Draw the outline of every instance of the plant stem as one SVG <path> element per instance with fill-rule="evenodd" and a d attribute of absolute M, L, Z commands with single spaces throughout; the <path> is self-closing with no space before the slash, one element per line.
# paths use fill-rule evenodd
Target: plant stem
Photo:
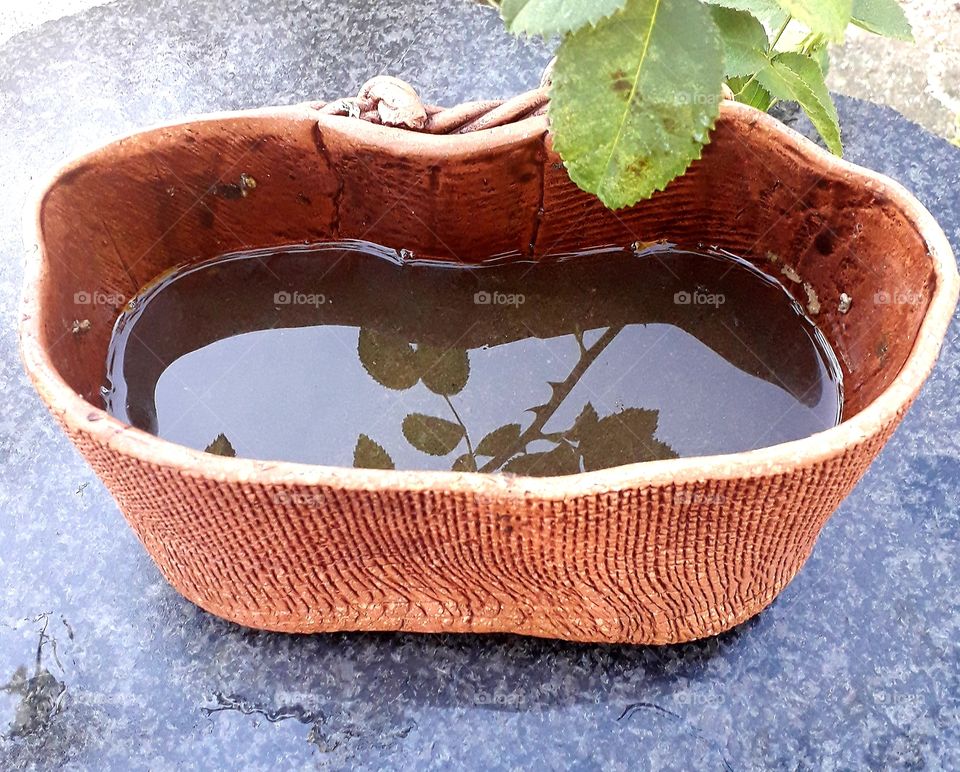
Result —
<path fill-rule="evenodd" d="M 768 50 L 769 54 L 773 52 L 792 20 L 792 16 L 788 15 L 786 19 L 777 32 Z"/>
<path fill-rule="evenodd" d="M 776 47 L 786 30 L 792 20 L 792 16 L 788 15 L 786 19 L 776 33 L 772 41 L 769 45 L 767 50 L 768 60 L 774 53 Z M 757 75 L 755 72 L 735 95 L 736 98 L 740 97 L 746 90 L 756 79 Z"/>

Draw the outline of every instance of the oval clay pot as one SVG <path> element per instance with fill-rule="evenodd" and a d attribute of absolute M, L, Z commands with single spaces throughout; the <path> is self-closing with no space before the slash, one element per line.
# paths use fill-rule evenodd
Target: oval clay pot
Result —
<path fill-rule="evenodd" d="M 947 239 L 926 210 L 897 183 L 834 158 L 764 113 L 727 101 L 702 159 L 663 192 L 627 210 L 612 212 L 571 183 L 551 145 L 545 116 L 462 135 L 433 136 L 322 114 L 308 105 L 207 116 L 134 134 L 75 159 L 59 170 L 40 193 L 32 220 L 20 346 L 28 374 L 53 414 L 105 484 L 164 575 L 184 596 L 210 612 L 251 627 L 292 632 L 384 630 L 517 633 L 582 641 L 673 643 L 716 634 L 752 617 L 770 603 L 804 564 L 821 529 L 890 436 L 933 367 L 958 297 L 958 275 Z M 799 441 L 732 455 L 657 461 L 565 477 L 535 478 L 471 473 L 362 470 L 220 457 L 177 445 L 123 424 L 104 412 L 99 393 L 117 307 L 79 303 L 85 292 L 130 298 L 162 272 L 228 251 L 356 238 L 450 260 L 479 261 L 498 253 L 534 259 L 596 245 L 666 240 L 682 246 L 712 245 L 747 257 L 782 277 L 836 350 L 844 374 L 845 404 L 841 425 Z"/>

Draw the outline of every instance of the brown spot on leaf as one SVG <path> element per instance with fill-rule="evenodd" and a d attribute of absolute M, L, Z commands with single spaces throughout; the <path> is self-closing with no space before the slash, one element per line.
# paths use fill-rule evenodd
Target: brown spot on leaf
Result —
<path fill-rule="evenodd" d="M 627 167 L 627 172 L 632 175 L 639 176 L 643 176 L 649 168 L 650 164 L 649 159 L 642 156 L 638 156 L 631 161 Z"/>
<path fill-rule="evenodd" d="M 632 84 L 622 69 L 619 69 L 611 74 L 611 85 L 613 92 L 627 99 L 632 89 Z"/>

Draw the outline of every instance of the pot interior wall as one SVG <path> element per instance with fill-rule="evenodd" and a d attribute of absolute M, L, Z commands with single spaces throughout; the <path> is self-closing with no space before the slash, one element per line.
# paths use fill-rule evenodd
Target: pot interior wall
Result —
<path fill-rule="evenodd" d="M 630 209 L 612 213 L 571 183 L 536 119 L 472 138 L 410 136 L 343 118 L 323 118 L 321 124 L 301 113 L 252 114 L 158 129 L 122 140 L 81 159 L 58 177 L 41 201 L 40 226 L 44 265 L 39 287 L 43 344 L 66 383 L 99 407 L 107 347 L 119 308 L 111 300 L 130 298 L 145 284 L 178 265 L 236 250 L 340 239 L 362 239 L 427 256 L 471 262 L 506 253 L 538 258 L 591 246 L 664 240 L 688 247 L 707 246 L 728 249 L 777 274 L 812 315 L 838 354 L 845 375 L 845 419 L 869 404 L 900 371 L 913 345 L 935 283 L 926 246 L 914 225 L 877 184 L 816 159 L 791 136 L 746 112 L 725 110 L 703 158 L 662 193 Z M 841 292 L 852 298 L 848 311 L 841 311 Z"/>

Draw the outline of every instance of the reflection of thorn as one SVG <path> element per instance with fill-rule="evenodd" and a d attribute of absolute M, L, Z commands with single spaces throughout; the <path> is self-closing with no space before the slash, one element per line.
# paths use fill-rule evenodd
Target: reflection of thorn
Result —
<path fill-rule="evenodd" d="M 542 415 L 550 411 L 551 405 L 545 404 L 530 408 L 526 412 L 534 413 L 535 419 L 540 419 Z"/>
<path fill-rule="evenodd" d="M 88 486 L 89 486 L 89 482 L 83 482 L 74 493 L 83 496 L 83 493 Z"/>

